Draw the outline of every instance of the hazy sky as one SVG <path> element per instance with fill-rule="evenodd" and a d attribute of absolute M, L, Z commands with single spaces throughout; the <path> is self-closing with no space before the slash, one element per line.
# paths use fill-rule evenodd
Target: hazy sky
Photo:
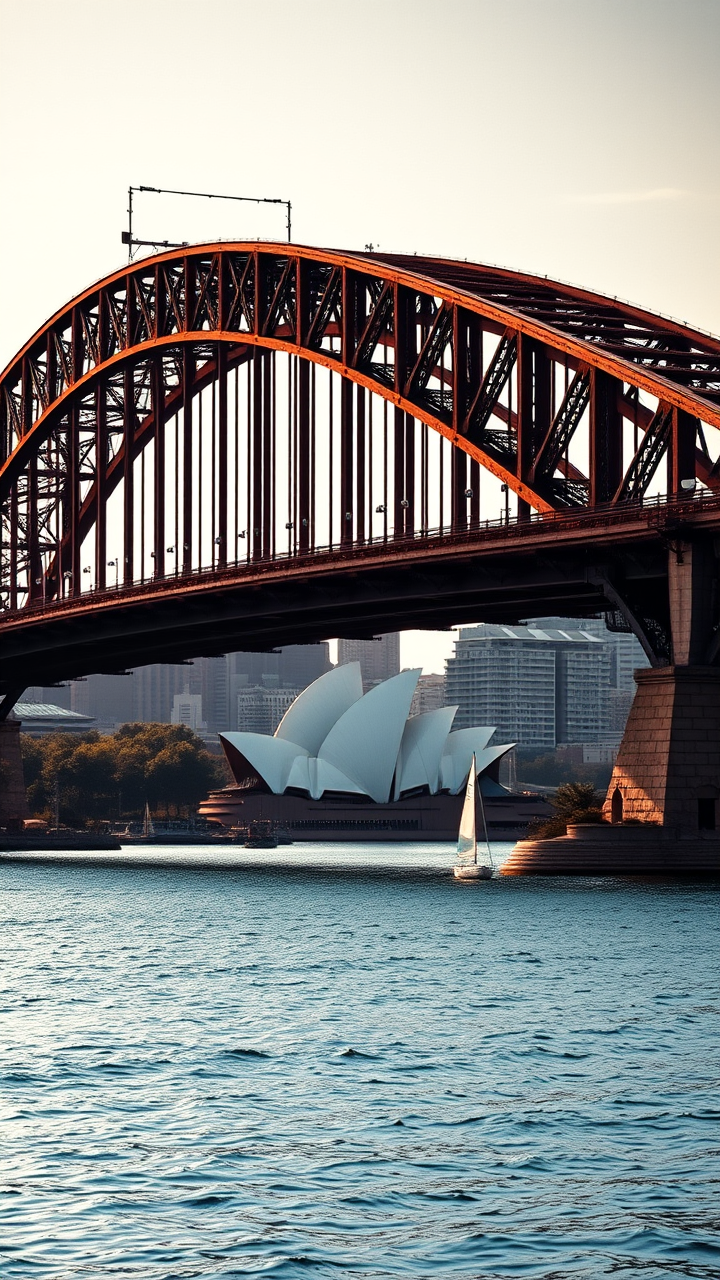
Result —
<path fill-rule="evenodd" d="M 0 152 L 4 169 L 0 200 L 3 283 L 0 316 L 0 366 L 48 315 L 94 279 L 122 264 L 127 187 L 132 183 L 292 198 L 295 241 L 353 249 L 371 241 L 382 250 L 432 252 L 533 270 L 620 296 L 720 332 L 720 0 L 442 0 L 144 0 L 0 0 Z M 148 195 L 137 200 L 136 233 L 147 238 L 284 237 L 281 210 L 187 202 L 180 207 Z M 433 646 L 406 643 L 404 661 L 437 657 L 449 647 L 446 638 Z"/>

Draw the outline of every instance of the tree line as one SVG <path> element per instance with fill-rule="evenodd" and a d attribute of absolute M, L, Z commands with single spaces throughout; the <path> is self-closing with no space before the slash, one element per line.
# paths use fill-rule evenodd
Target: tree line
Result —
<path fill-rule="evenodd" d="M 29 805 L 33 815 L 53 820 L 57 803 L 61 821 L 72 825 L 90 820 L 121 820 L 141 817 L 147 802 L 153 813 L 179 817 L 191 816 L 211 789 L 227 785 L 231 779 L 223 758 L 209 754 L 200 738 L 184 725 L 144 724 L 126 724 L 109 737 L 92 730 L 82 735 L 55 733 L 37 739 L 21 733 L 21 749 Z"/>

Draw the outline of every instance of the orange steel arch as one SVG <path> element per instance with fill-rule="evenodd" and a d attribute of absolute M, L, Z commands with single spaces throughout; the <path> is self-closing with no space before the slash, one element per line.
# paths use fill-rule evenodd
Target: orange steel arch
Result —
<path fill-rule="evenodd" d="M 661 459 L 667 457 L 671 493 L 695 477 L 713 489 L 720 486 L 720 465 L 706 444 L 702 423 L 720 429 L 720 340 L 606 297 L 537 277 L 473 264 L 403 255 L 353 254 L 293 245 L 251 242 L 201 245 L 148 258 L 112 274 L 83 292 L 39 329 L 0 376 L 0 503 L 4 503 L 3 549 L 11 572 L 22 553 L 33 563 L 35 469 L 42 445 L 61 421 L 69 423 L 62 492 L 64 541 L 72 542 L 101 511 L 130 457 L 160 430 L 179 402 L 258 349 L 279 351 L 336 372 L 345 382 L 378 394 L 400 412 L 426 424 L 516 493 L 522 508 L 543 512 L 640 500 Z M 119 449 L 109 458 L 101 417 L 118 399 L 118 385 L 142 364 L 148 369 L 148 410 L 141 423 L 126 421 Z M 98 443 L 91 488 L 80 498 L 76 474 L 84 463 L 72 453 L 73 414 L 84 398 L 95 395 L 98 406 Z M 570 445 L 581 421 L 587 422 L 590 461 L 586 473 L 570 458 Z M 165 380 L 164 357 L 172 357 L 183 371 L 171 386 Z M 628 463 L 622 432 L 632 423 L 636 440 Z M 565 370 L 565 386 L 558 391 L 558 369 Z M 462 492 L 462 470 L 453 483 Z"/>
<path fill-rule="evenodd" d="M 10 387 L 18 385 L 52 333 L 73 325 L 75 315 L 120 285 L 146 276 L 162 265 L 239 254 L 294 262 L 299 275 L 300 263 L 317 262 L 371 278 L 426 297 L 439 298 L 452 310 L 462 309 L 486 322 L 487 331 L 501 333 L 510 330 L 572 360 L 571 368 L 584 363 L 720 429 L 720 340 L 681 324 L 611 299 L 535 276 L 443 260 L 393 255 L 350 254 L 293 245 L 253 243 L 199 245 L 185 251 L 156 255 L 112 274 L 76 297 L 41 327 L 0 375 L 0 408 L 5 411 L 5 447 L 0 466 L 0 497 L 7 495 L 7 486 L 29 456 L 50 415 L 112 367 L 151 351 L 184 343 L 195 345 L 215 341 L 237 346 L 239 336 L 244 343 L 285 351 L 322 364 L 383 397 L 441 433 L 495 474 L 540 511 L 555 507 L 463 433 L 462 428 L 442 417 L 403 389 L 391 388 L 361 368 L 343 350 L 340 357 L 284 334 L 218 328 L 181 328 L 131 344 L 69 380 L 58 396 L 26 424 L 11 449 L 7 450 L 7 399 Z M 611 344 L 583 335 L 583 319 L 589 329 L 599 308 L 606 322 L 624 325 L 624 340 Z M 520 287 L 523 292 L 505 295 L 507 302 L 494 301 L 502 280 Z M 684 369 L 668 365 L 667 357 L 686 356 Z M 396 347 L 396 333 L 388 332 L 388 347 Z M 544 313 L 536 306 L 538 294 L 546 304 Z M 663 346 L 669 339 L 684 350 Z M 460 277 L 462 288 L 449 282 Z M 560 299 L 567 304 L 561 316 Z"/>

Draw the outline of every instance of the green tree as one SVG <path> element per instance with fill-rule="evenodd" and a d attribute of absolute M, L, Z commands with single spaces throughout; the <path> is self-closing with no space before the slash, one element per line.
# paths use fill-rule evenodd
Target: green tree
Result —
<path fill-rule="evenodd" d="M 39 807 L 46 817 L 52 818 L 57 790 L 61 821 L 72 824 L 82 823 L 87 814 L 88 807 L 92 808 L 92 798 L 81 772 L 75 765 L 74 758 L 79 748 L 86 744 L 100 742 L 100 736 L 96 731 L 79 736 L 67 733 L 52 734 L 36 741 L 41 752 L 41 763 L 39 779 L 40 787 L 29 789 L 29 798 L 40 800 Z"/>
<path fill-rule="evenodd" d="M 603 800 L 591 782 L 575 781 L 560 785 L 551 801 L 558 814 L 548 821 L 540 820 L 531 823 L 528 832 L 529 838 L 540 839 L 549 839 L 565 836 L 568 822 L 602 823 L 604 820 L 600 806 Z"/>
<path fill-rule="evenodd" d="M 564 783 L 576 781 L 590 782 L 599 790 L 604 792 L 609 784 L 612 770 L 609 764 L 588 764 L 578 765 L 553 753 L 536 756 L 526 750 L 518 752 L 517 770 L 519 779 L 528 785 L 557 786 Z"/>
<path fill-rule="evenodd" d="M 130 724 L 122 727 L 114 739 L 118 757 L 116 773 L 129 809 L 142 810 L 146 801 L 179 812 L 187 812 L 196 807 L 212 787 L 224 785 L 228 778 L 222 762 L 206 751 L 201 739 L 184 725 Z"/>
<path fill-rule="evenodd" d="M 20 744 L 25 784 L 27 789 L 41 781 L 41 777 L 44 754 L 41 739 L 34 738 L 27 734 L 20 734 Z"/>
<path fill-rule="evenodd" d="M 115 774 L 116 754 L 112 738 L 100 737 L 94 741 L 84 741 L 78 744 L 64 770 L 64 801 L 83 818 L 99 819 L 109 817 L 116 807 L 117 783 Z"/>
<path fill-rule="evenodd" d="M 575 815 L 600 808 L 602 801 L 592 782 L 576 781 L 559 786 L 552 803 L 558 812 L 559 816 L 567 821 L 571 820 Z"/>
<path fill-rule="evenodd" d="M 187 806 L 197 806 L 214 784 L 216 775 L 212 759 L 207 752 L 198 752 L 189 741 L 175 741 L 164 747 L 153 759 L 147 771 L 148 792 L 151 799 L 164 802 L 166 808 L 171 805 L 177 809 Z"/>
<path fill-rule="evenodd" d="M 202 741 L 184 725 L 129 724 L 108 738 L 92 732 L 80 736 L 58 733 L 37 740 L 23 734 L 21 742 L 29 802 L 33 813 L 52 817 L 56 786 L 59 794 L 61 819 L 66 822 L 117 818 L 121 806 L 124 816 L 140 816 L 147 800 L 154 807 L 163 807 L 167 813 L 190 814 L 213 787 L 226 785 L 228 775 L 223 761 L 207 752 Z"/>

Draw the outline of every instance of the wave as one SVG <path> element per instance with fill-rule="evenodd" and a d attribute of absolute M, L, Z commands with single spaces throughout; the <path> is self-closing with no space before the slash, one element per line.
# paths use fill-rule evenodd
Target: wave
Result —
<path fill-rule="evenodd" d="M 250 1047 L 234 1047 L 222 1051 L 225 1056 L 238 1057 L 244 1057 L 264 1059 L 268 1059 L 272 1057 L 270 1053 Z"/>

